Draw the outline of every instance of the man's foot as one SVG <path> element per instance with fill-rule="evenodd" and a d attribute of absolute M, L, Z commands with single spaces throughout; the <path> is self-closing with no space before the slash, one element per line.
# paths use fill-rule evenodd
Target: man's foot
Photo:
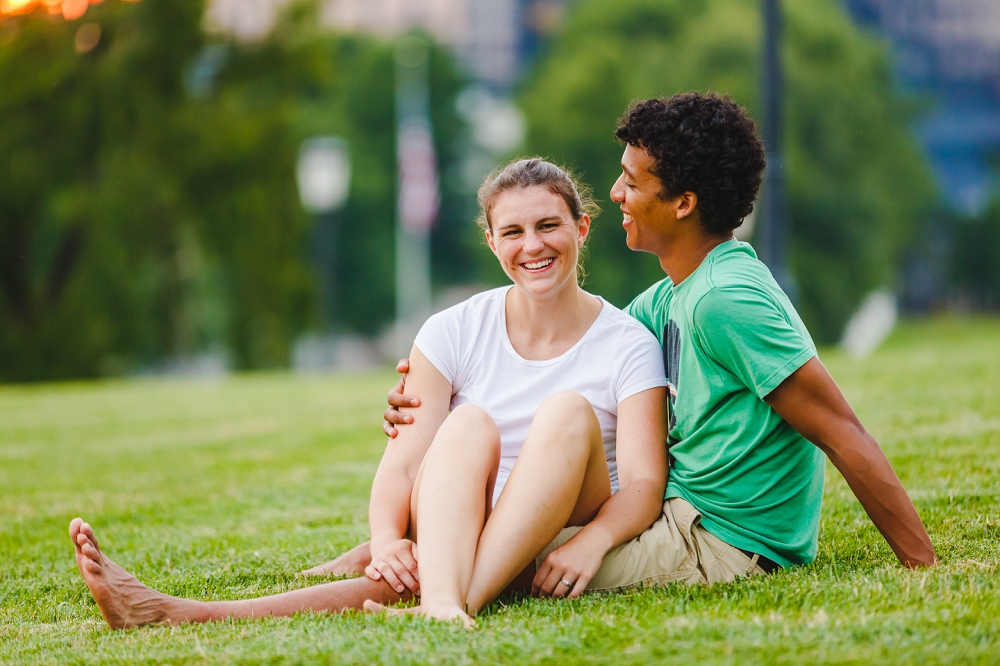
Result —
<path fill-rule="evenodd" d="M 69 532 L 74 545 L 77 566 L 105 620 L 112 628 L 121 629 L 151 624 L 179 623 L 192 618 L 186 616 L 182 601 L 155 591 L 142 584 L 133 576 L 109 559 L 99 550 L 96 538 L 91 527 L 80 518 L 76 518 L 70 523 Z"/>
<path fill-rule="evenodd" d="M 440 621 L 449 622 L 460 620 L 467 630 L 475 629 L 476 621 L 461 608 L 457 606 L 436 606 L 420 605 L 415 607 L 399 609 L 388 608 L 381 604 L 368 599 L 364 604 L 364 611 L 369 612 L 380 612 L 390 616 L 417 615 Z"/>
<path fill-rule="evenodd" d="M 363 575 L 367 566 L 371 563 L 370 542 L 364 542 L 331 561 L 300 572 L 299 576 L 314 576 L 337 575 L 341 576 L 356 575 Z"/>

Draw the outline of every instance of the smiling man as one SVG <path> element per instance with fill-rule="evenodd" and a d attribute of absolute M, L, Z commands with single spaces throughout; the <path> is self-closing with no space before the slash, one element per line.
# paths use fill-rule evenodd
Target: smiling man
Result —
<path fill-rule="evenodd" d="M 749 245 L 735 240 L 734 231 L 752 211 L 765 165 L 763 146 L 746 111 L 727 98 L 688 92 L 668 99 L 652 99 L 633 105 L 616 130 L 616 137 L 625 145 L 621 173 L 610 194 L 621 208 L 628 247 L 656 255 L 667 277 L 636 298 L 627 311 L 658 337 L 664 351 L 669 393 L 669 475 L 662 515 L 644 534 L 608 553 L 587 589 L 604 590 L 677 581 L 711 583 L 811 562 L 816 555 L 826 456 L 835 464 L 903 566 L 926 566 L 937 562 L 930 539 L 911 501 L 877 442 L 864 428 L 816 354 L 815 346 L 795 309 Z M 386 412 L 388 434 L 406 418 L 392 408 Z M 538 563 L 574 534 L 568 527 L 540 557 Z M 410 399 L 393 391 L 390 405 L 410 405 Z"/>

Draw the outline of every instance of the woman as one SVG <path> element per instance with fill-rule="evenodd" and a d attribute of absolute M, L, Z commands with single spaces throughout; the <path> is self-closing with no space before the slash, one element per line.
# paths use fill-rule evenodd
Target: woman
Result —
<path fill-rule="evenodd" d="M 576 535 L 537 564 L 532 590 L 543 596 L 575 596 L 581 593 L 608 550 L 641 533 L 659 514 L 666 477 L 664 372 L 657 341 L 633 319 L 578 286 L 578 259 L 590 229 L 589 203 L 564 171 L 539 159 L 519 160 L 487 178 L 479 193 L 485 237 L 514 286 L 486 292 L 429 319 L 415 340 L 406 389 L 422 398 L 415 420 L 390 441 L 373 483 L 369 517 L 372 536 L 367 578 L 336 582 L 261 599 L 232 602 L 198 602 L 167 597 L 144 586 L 100 553 L 91 528 L 77 518 L 70 526 L 80 569 L 108 623 L 114 626 L 289 614 L 303 609 L 332 610 L 360 606 L 365 599 L 390 603 L 419 590 L 421 605 L 402 611 L 471 623 L 471 617 L 525 572 L 530 575 L 535 559 L 564 526 L 584 526 Z"/>

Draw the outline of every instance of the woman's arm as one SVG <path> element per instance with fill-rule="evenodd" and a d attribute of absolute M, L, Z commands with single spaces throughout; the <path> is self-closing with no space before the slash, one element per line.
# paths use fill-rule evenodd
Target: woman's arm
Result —
<path fill-rule="evenodd" d="M 605 554 L 613 548 L 641 534 L 658 518 L 661 513 L 667 474 L 666 429 L 666 389 L 661 387 L 643 391 L 624 400 L 618 405 L 617 442 L 617 464 L 620 490 L 605 502 L 594 519 L 580 530 L 570 541 L 551 553 L 537 573 L 533 583 L 533 594 L 549 597 L 553 590 L 542 589 L 551 568 L 567 571 L 567 579 L 576 581 L 569 597 L 578 596 L 596 572 Z"/>
<path fill-rule="evenodd" d="M 383 578 L 400 593 L 404 586 L 417 593 L 419 586 L 415 579 L 416 563 L 411 551 L 412 543 L 405 539 L 410 527 L 410 500 L 414 482 L 422 460 L 440 426 L 447 416 L 451 398 L 451 384 L 417 348 L 413 347 L 410 357 L 410 369 L 406 379 L 406 388 L 422 398 L 420 406 L 401 408 L 406 412 L 418 416 L 412 424 L 400 426 L 398 436 L 389 440 L 373 482 L 369 510 L 372 562 L 366 572 L 372 579 Z"/>

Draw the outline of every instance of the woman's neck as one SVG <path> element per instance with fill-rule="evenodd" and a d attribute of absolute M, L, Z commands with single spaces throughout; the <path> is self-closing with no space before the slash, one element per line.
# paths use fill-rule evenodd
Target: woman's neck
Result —
<path fill-rule="evenodd" d="M 517 353 L 523 358 L 530 360 L 546 360 L 557 357 L 572 348 L 586 333 L 599 315 L 603 306 L 600 300 L 589 294 L 574 283 L 551 298 L 537 298 L 515 286 L 506 293 L 506 326 L 509 340 Z"/>

